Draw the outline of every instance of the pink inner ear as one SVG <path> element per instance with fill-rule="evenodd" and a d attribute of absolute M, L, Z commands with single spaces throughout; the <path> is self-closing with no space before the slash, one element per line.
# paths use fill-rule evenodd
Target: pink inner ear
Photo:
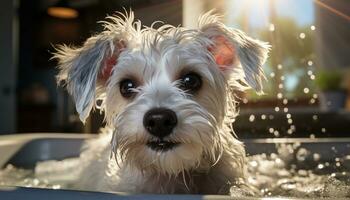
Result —
<path fill-rule="evenodd" d="M 104 82 L 106 82 L 112 74 L 112 70 L 115 65 L 117 64 L 117 60 L 120 54 L 126 47 L 126 45 L 124 41 L 121 40 L 115 43 L 115 48 L 113 52 L 113 53 L 106 57 L 103 63 L 103 67 L 99 75 L 99 79 L 103 81 Z"/>
<path fill-rule="evenodd" d="M 213 45 L 207 48 L 213 54 L 214 58 L 220 69 L 225 69 L 233 64 L 235 64 L 234 63 L 236 59 L 236 54 L 234 46 L 232 45 L 226 37 L 219 35 L 221 36 L 216 36 L 212 37 L 213 42 L 214 40 L 214 45 Z"/>

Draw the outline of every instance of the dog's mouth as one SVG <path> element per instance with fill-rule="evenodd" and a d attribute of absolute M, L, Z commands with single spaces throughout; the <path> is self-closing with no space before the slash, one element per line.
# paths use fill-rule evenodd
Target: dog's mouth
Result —
<path fill-rule="evenodd" d="M 150 148 L 155 151 L 162 151 L 162 152 L 170 150 L 174 148 L 180 144 L 181 143 L 175 142 L 162 140 L 158 140 L 156 141 L 152 141 L 146 142 L 148 143 L 146 145 Z"/>

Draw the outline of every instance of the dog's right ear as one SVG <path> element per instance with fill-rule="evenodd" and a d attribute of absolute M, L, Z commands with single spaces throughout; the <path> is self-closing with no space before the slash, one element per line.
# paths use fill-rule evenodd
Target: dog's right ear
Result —
<path fill-rule="evenodd" d="M 80 119 L 83 123 L 89 115 L 91 109 L 95 106 L 96 100 L 100 92 L 104 90 L 107 82 L 112 73 L 112 69 L 117 63 L 118 57 L 121 52 L 125 50 L 127 46 L 124 40 L 120 39 L 115 39 L 107 37 L 102 34 L 101 35 L 95 36 L 88 39 L 81 48 L 72 48 L 65 45 L 60 46 L 56 49 L 57 51 L 54 56 L 58 61 L 59 74 L 57 76 L 57 80 L 59 84 L 64 84 L 67 88 L 68 92 L 73 96 L 76 105 L 76 109 L 79 114 Z"/>
<path fill-rule="evenodd" d="M 81 48 L 72 48 L 65 45 L 61 45 L 56 48 L 57 51 L 52 58 L 58 59 L 58 66 L 59 72 L 57 76 L 57 82 L 66 86 L 68 91 L 73 97 L 76 105 L 76 109 L 82 122 L 85 122 L 90 112 L 96 105 L 96 101 L 105 91 L 107 82 L 112 74 L 114 68 L 117 64 L 119 56 L 128 49 L 130 48 L 130 43 L 140 30 L 141 25 L 140 22 L 134 22 L 134 14 L 131 10 L 128 14 L 118 13 L 115 15 L 106 17 L 110 21 L 102 21 L 105 30 L 101 33 L 88 39 Z"/>

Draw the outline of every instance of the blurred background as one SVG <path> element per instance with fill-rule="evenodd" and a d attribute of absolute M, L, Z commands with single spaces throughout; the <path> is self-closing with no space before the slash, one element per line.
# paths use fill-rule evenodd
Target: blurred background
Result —
<path fill-rule="evenodd" d="M 221 14 L 226 25 L 243 30 L 249 35 L 269 42 L 272 46 L 270 57 L 264 67 L 267 78 L 265 85 L 265 95 L 259 96 L 251 91 L 237 95 L 241 114 L 234 123 L 235 132 L 241 138 L 286 137 L 349 137 L 350 130 L 350 2 L 346 0 L 202 0 L 30 0 L 3 0 L 0 5 L 0 134 L 39 132 L 96 133 L 103 124 L 103 116 L 97 111 L 92 114 L 84 127 L 80 122 L 71 99 L 66 91 L 56 85 L 55 77 L 57 73 L 55 61 L 50 59 L 54 44 L 81 45 L 89 36 L 102 30 L 102 26 L 96 22 L 102 20 L 107 14 L 111 15 L 116 11 L 132 8 L 135 12 L 136 18 L 141 20 L 144 25 L 150 25 L 153 21 L 160 20 L 176 26 L 180 24 L 192 28 L 196 27 L 198 17 L 205 12 L 214 8 Z"/>

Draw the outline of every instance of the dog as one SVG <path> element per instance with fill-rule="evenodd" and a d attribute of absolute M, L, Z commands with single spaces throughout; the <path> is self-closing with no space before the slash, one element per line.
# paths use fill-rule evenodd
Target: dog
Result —
<path fill-rule="evenodd" d="M 234 95 L 235 90 L 255 89 L 258 93 L 262 93 L 262 82 L 265 78 L 262 67 L 268 55 L 269 47 L 267 43 L 251 38 L 241 31 L 227 27 L 220 21 L 220 17 L 211 11 L 200 17 L 197 30 L 163 24 L 156 28 L 157 22 L 148 27 L 142 27 L 141 22 L 134 20 L 134 15 L 131 10 L 128 14 L 117 13 L 103 22 L 104 31 L 87 39 L 82 47 L 58 46 L 54 58 L 58 59 L 58 83 L 63 84 L 74 99 L 77 111 L 82 122 L 86 120 L 92 109 L 99 109 L 104 112 L 106 127 L 99 138 L 88 142 L 81 156 L 82 175 L 74 186 L 81 189 L 135 193 L 198 194 L 229 194 L 232 185 L 245 179 L 245 152 L 243 144 L 237 140 L 231 126 L 238 112 Z"/>

